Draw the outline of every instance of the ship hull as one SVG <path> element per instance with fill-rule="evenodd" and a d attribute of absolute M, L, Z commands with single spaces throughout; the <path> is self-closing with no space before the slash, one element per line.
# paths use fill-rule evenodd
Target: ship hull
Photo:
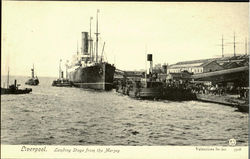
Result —
<path fill-rule="evenodd" d="M 31 88 L 21 89 L 13 89 L 1 88 L 1 95 L 6 94 L 26 94 L 31 92 L 33 90 Z"/>
<path fill-rule="evenodd" d="M 99 90 L 111 90 L 113 87 L 113 76 L 114 78 L 115 67 L 107 63 L 100 63 L 93 66 L 84 67 L 80 67 L 73 71 L 69 72 L 69 81 L 73 83 L 73 86 L 83 88 Z"/>
<path fill-rule="evenodd" d="M 26 85 L 30 85 L 35 86 L 39 84 L 39 80 L 37 79 L 32 78 L 30 79 L 26 82 L 25 83 Z"/>

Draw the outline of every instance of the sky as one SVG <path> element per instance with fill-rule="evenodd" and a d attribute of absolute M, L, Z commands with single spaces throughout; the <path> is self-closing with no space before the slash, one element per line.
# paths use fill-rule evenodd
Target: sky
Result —
<path fill-rule="evenodd" d="M 93 17 L 92 24 L 92 34 L 96 30 L 96 10 L 100 9 L 99 18 L 99 25 L 100 39 L 99 44 L 100 52 L 105 41 L 104 55 L 109 63 L 115 64 L 116 68 L 123 70 L 137 70 L 144 69 L 149 66 L 146 62 L 146 54 L 153 54 L 153 64 L 164 63 L 172 64 L 181 61 L 210 58 L 221 56 L 221 37 L 224 36 L 224 55 L 233 54 L 233 45 L 227 43 L 232 43 L 234 32 L 236 36 L 236 53 L 245 54 L 245 38 L 248 39 L 249 21 L 249 7 L 248 3 L 210 2 L 104 2 L 64 2 L 20 1 L 3 1 L 2 6 L 2 32 L 1 71 L 2 75 L 6 75 L 9 66 L 10 75 L 17 75 L 30 76 L 31 72 L 30 69 L 34 63 L 35 69 L 36 76 L 58 77 L 58 70 L 60 58 L 65 62 L 72 57 L 76 53 L 77 45 L 81 45 L 81 31 L 89 31 L 90 17 Z"/>

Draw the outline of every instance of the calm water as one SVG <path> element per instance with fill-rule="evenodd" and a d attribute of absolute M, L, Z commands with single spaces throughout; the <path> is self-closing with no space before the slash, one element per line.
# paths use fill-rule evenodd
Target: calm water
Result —
<path fill-rule="evenodd" d="M 126 96 L 121 95 L 113 91 L 109 92 L 103 92 L 89 91 L 77 88 L 63 88 L 51 87 L 53 78 L 40 78 L 40 86 L 25 86 L 24 83 L 28 77 L 17 77 L 19 83 L 24 87 L 29 87 L 33 89 L 32 94 L 18 95 L 5 95 L 1 96 L 1 140 L 2 144 L 35 144 L 58 145 L 176 145 L 180 146 L 187 145 L 228 145 L 228 140 L 232 138 L 237 139 L 237 145 L 248 145 L 248 114 L 237 112 L 235 108 L 218 104 L 204 103 L 195 101 L 183 102 L 159 101 L 136 100 Z M 11 82 L 13 81 L 13 76 Z"/>

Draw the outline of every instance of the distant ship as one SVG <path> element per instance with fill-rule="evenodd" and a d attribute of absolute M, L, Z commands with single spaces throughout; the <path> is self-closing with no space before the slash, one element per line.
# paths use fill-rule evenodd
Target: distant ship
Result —
<path fill-rule="evenodd" d="M 59 78 L 58 79 L 53 81 L 52 84 L 52 86 L 59 87 L 71 87 L 72 85 L 72 84 L 67 78 L 65 79 L 63 75 L 63 72 L 61 68 L 61 61 L 63 60 L 60 60 L 59 69 Z"/>
<path fill-rule="evenodd" d="M 34 86 L 39 84 L 39 80 L 36 75 L 36 78 L 34 75 L 34 64 L 33 67 L 31 70 L 31 77 L 32 78 L 28 79 L 29 80 L 24 83 L 27 85 L 34 85 Z"/>
<path fill-rule="evenodd" d="M 113 81 L 115 69 L 115 67 L 107 62 L 104 61 L 103 56 L 104 49 L 105 43 L 103 45 L 102 51 L 102 55 L 98 57 L 98 35 L 101 33 L 98 33 L 98 16 L 99 10 L 97 10 L 96 34 L 95 49 L 93 46 L 93 41 L 91 37 L 91 24 L 92 16 L 90 19 L 90 32 L 82 32 L 82 46 L 81 53 L 78 52 L 78 45 L 77 48 L 77 54 L 73 56 L 73 59 L 71 64 L 66 66 L 67 67 L 66 76 L 73 85 L 77 87 L 93 89 L 100 90 L 111 90 L 113 87 Z M 94 52 L 96 53 L 94 56 Z"/>

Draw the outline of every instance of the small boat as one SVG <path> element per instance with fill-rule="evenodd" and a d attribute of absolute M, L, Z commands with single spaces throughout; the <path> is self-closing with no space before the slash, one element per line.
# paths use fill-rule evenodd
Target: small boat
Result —
<path fill-rule="evenodd" d="M 31 73 L 31 77 L 32 78 L 28 79 L 29 80 L 24 83 L 27 85 L 31 85 L 35 86 L 39 84 L 39 80 L 37 76 L 35 78 L 34 73 L 34 64 L 33 67 L 31 70 L 32 74 Z"/>
<path fill-rule="evenodd" d="M 58 80 L 54 80 L 52 83 L 52 86 L 61 87 L 72 87 L 73 86 L 72 82 L 71 82 L 67 79 L 56 79 Z"/>
<path fill-rule="evenodd" d="M 15 85 L 10 85 L 9 88 L 1 88 L 1 95 L 6 94 L 26 94 L 31 92 L 33 90 L 31 88 L 19 89 L 18 88 L 18 87 L 13 86 Z"/>
<path fill-rule="evenodd" d="M 68 78 L 64 79 L 63 74 L 63 72 L 61 68 L 61 61 L 63 60 L 60 60 L 59 69 L 59 78 L 58 79 L 53 81 L 52 84 L 52 86 L 61 87 L 72 87 L 73 85 L 74 84 L 67 79 Z M 67 69 L 66 72 L 67 73 Z M 67 78 L 67 74 L 66 75 Z"/>

